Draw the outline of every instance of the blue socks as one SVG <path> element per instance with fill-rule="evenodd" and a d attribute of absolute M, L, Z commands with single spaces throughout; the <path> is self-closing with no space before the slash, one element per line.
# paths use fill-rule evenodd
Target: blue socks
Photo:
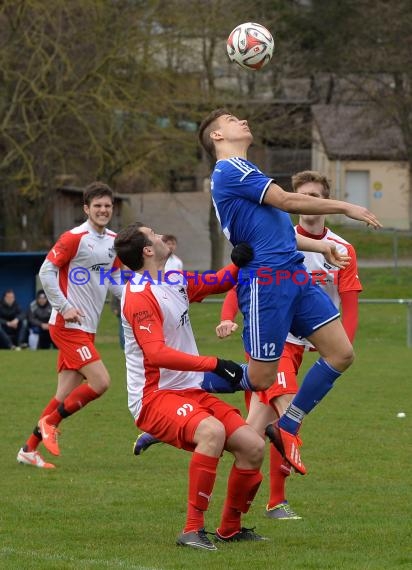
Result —
<path fill-rule="evenodd" d="M 204 378 L 201 385 L 202 389 L 210 393 L 232 393 L 236 392 L 237 388 L 234 384 L 225 379 L 218 375 L 212 372 L 204 372 Z"/>
<path fill-rule="evenodd" d="M 243 376 L 239 384 L 239 386 L 238 390 L 249 391 L 255 391 L 255 389 L 250 382 L 248 374 L 248 364 L 241 364 L 241 366 L 243 370 Z"/>
<path fill-rule="evenodd" d="M 309 413 L 324 397 L 330 390 L 336 380 L 342 374 L 321 358 L 320 358 L 308 371 L 297 394 L 283 416 L 280 419 L 278 423 L 279 427 L 292 434 L 296 434 L 305 415 Z"/>

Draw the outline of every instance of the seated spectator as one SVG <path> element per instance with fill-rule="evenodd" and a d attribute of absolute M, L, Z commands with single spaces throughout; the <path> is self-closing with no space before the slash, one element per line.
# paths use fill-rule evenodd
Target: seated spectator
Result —
<path fill-rule="evenodd" d="M 37 293 L 36 298 L 30 305 L 28 316 L 28 322 L 30 330 L 30 346 L 34 349 L 48 349 L 55 346 L 52 341 L 50 335 L 48 322 L 52 311 L 52 307 L 48 300 L 44 290 L 40 289 Z"/>
<path fill-rule="evenodd" d="M 16 300 L 14 291 L 10 289 L 4 292 L 4 294 L 0 302 L 0 348 L 7 349 L 16 349 L 27 348 L 27 321 L 25 313 L 21 309 Z"/>
<path fill-rule="evenodd" d="M 183 270 L 183 262 L 175 253 L 177 246 L 177 239 L 175 235 L 169 234 L 164 234 L 162 240 L 166 243 L 170 250 L 170 254 L 166 262 L 164 270 L 165 273 L 172 270 L 181 271 Z"/>

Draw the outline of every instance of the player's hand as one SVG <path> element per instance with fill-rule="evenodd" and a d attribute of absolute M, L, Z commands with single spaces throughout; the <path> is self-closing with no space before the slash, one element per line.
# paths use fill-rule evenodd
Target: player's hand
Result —
<path fill-rule="evenodd" d="M 216 328 L 216 333 L 219 338 L 225 338 L 229 336 L 238 329 L 238 324 L 237 324 L 230 320 L 223 320 Z"/>
<path fill-rule="evenodd" d="M 243 376 L 243 370 L 241 366 L 237 363 L 233 361 L 220 359 L 218 357 L 216 368 L 212 371 L 220 376 L 230 382 L 237 384 L 240 382 Z"/>
<path fill-rule="evenodd" d="M 366 208 L 355 204 L 347 203 L 347 210 L 345 213 L 347 217 L 357 220 L 365 222 L 367 226 L 371 226 L 376 229 L 381 228 L 382 225 L 379 221 L 375 215 Z"/>
<path fill-rule="evenodd" d="M 325 250 L 323 254 L 326 260 L 329 263 L 341 269 L 343 269 L 349 265 L 352 257 L 346 255 L 340 254 L 335 245 L 331 243 L 324 242 L 325 244 Z"/>
<path fill-rule="evenodd" d="M 81 324 L 81 320 L 85 315 L 82 314 L 78 309 L 74 308 L 70 308 L 62 314 L 63 317 L 66 322 L 71 323 L 76 323 Z"/>
<path fill-rule="evenodd" d="M 253 260 L 254 254 L 253 250 L 249 244 L 245 242 L 241 242 L 234 247 L 231 253 L 231 260 L 237 267 L 241 268 L 245 266 Z"/>

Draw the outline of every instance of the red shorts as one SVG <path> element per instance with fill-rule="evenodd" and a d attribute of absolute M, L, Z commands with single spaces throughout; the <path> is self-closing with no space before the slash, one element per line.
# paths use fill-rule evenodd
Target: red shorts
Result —
<path fill-rule="evenodd" d="M 224 425 L 227 439 L 240 427 L 247 424 L 240 414 L 240 411 L 217 397 L 202 390 L 193 388 L 186 390 L 159 390 L 144 398 L 141 412 L 135 424 L 143 431 L 148 432 L 156 438 L 177 448 L 193 451 L 197 445 L 192 440 L 200 421 L 212 415 Z"/>
<path fill-rule="evenodd" d="M 52 340 L 59 350 L 57 362 L 57 368 L 58 372 L 65 370 L 79 370 L 88 364 L 101 359 L 99 354 L 94 345 L 95 334 L 82 331 L 82 330 L 64 328 L 54 325 L 50 325 L 49 328 L 50 335 Z"/>
<path fill-rule="evenodd" d="M 298 372 L 301 365 L 305 348 L 304 346 L 290 343 L 285 343 L 282 355 L 279 361 L 277 374 L 275 383 L 271 387 L 264 391 L 260 391 L 256 392 L 261 402 L 267 405 L 270 405 L 271 400 L 285 394 L 294 394 L 298 391 L 297 378 Z M 247 409 L 249 409 L 251 392 L 245 392 L 245 398 Z"/>

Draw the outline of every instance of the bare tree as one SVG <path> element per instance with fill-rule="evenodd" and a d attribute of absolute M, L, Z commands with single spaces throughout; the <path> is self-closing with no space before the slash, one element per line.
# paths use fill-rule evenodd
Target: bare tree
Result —
<path fill-rule="evenodd" d="M 0 178 L 2 194 L 3 228 L 6 247 L 20 247 L 25 233 L 28 247 L 36 247 L 34 227 L 38 228 L 46 216 L 47 203 L 52 201 L 56 177 L 73 178 L 81 185 L 95 178 L 103 178 L 116 186 L 130 178 L 133 191 L 143 179 L 150 188 L 167 187 L 170 169 L 179 170 L 180 165 L 187 169 L 195 162 L 193 134 L 184 129 L 179 121 L 186 115 L 176 102 L 183 90 L 173 67 L 165 66 L 162 56 L 166 44 L 171 39 L 158 22 L 158 2 L 143 2 L 78 0 L 46 2 L 42 0 L 4 0 L 0 8 Z M 19 218 L 28 217 L 28 227 L 20 228 Z M 39 217 L 39 209 L 46 214 Z"/>
<path fill-rule="evenodd" d="M 253 105 L 252 99 L 269 85 L 271 74 L 281 72 L 281 51 L 277 54 L 271 71 L 255 74 L 246 72 L 229 65 L 225 51 L 225 39 L 235 25 L 250 18 L 250 2 L 241 0 L 230 6 L 223 0 L 103 0 L 99 2 L 92 0 L 4 0 L 0 5 L 0 185 L 1 192 L 0 232 L 4 237 L 2 248 L 26 248 L 44 247 L 42 236 L 50 234 L 50 214 L 56 180 L 70 180 L 82 186 L 92 179 L 101 178 L 120 190 L 133 192 L 170 190 L 176 180 L 197 173 L 198 180 L 209 173 L 207 169 L 199 176 L 199 151 L 195 130 L 203 115 L 214 107 L 233 103 L 263 124 L 271 113 L 270 105 Z M 255 18 L 270 27 L 279 21 L 281 1 L 256 0 L 253 12 Z M 216 221 L 214 216 L 211 220 L 212 255 L 214 267 L 221 264 L 223 252 L 223 239 L 213 225 Z M 272 113 L 269 129 L 276 132 L 276 123 Z M 228 75 L 229 81 L 222 82 L 222 75 Z"/>
<path fill-rule="evenodd" d="M 412 72 L 410 63 L 412 50 L 412 3 L 408 0 L 398 0 L 392 3 L 385 0 L 368 0 L 331 2 L 327 0 L 313 0 L 304 8 L 294 3 L 283 2 L 285 32 L 284 41 L 293 55 L 290 59 L 289 73 L 302 76 L 306 75 L 312 78 L 311 95 L 313 102 L 350 104 L 354 102 L 370 106 L 383 123 L 398 129 L 401 134 L 399 151 L 406 156 L 412 174 Z M 410 218 L 412 218 L 412 187 L 410 189 Z"/>

